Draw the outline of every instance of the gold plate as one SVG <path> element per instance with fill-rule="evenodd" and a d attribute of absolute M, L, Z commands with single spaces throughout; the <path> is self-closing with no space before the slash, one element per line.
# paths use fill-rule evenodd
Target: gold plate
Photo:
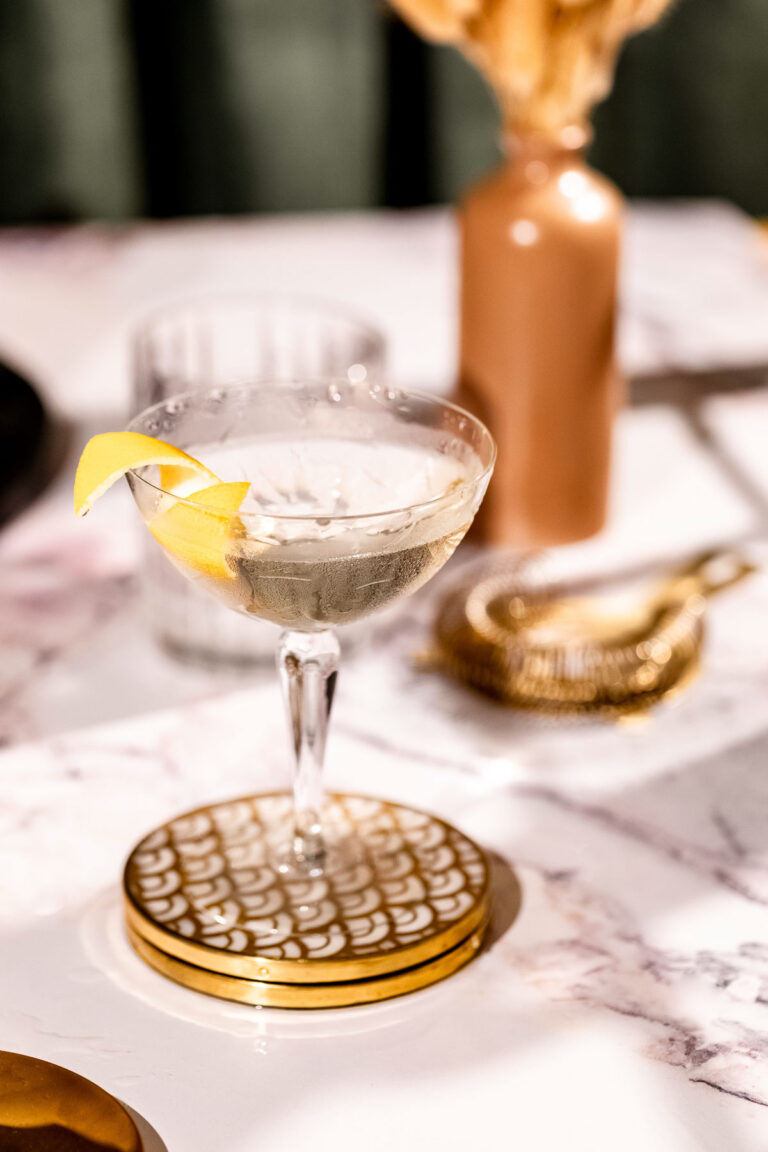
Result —
<path fill-rule="evenodd" d="M 285 841 L 290 829 L 291 797 L 283 793 L 270 793 L 209 805 L 169 821 L 143 839 L 128 858 L 124 878 L 126 920 L 130 933 L 149 947 L 136 949 L 148 959 L 150 947 L 164 957 L 154 965 L 168 970 L 174 960 L 195 970 L 263 985 L 346 985 L 353 981 L 369 981 L 416 967 L 464 945 L 489 917 L 489 870 L 485 855 L 475 843 L 447 823 L 426 813 L 377 799 L 339 794 L 329 796 L 324 813 L 327 828 L 342 844 L 349 833 L 360 838 L 365 847 L 357 860 L 305 879 L 282 875 L 275 861 L 275 846 Z"/>
<path fill-rule="evenodd" d="M 34 1057 L 3 1051 L 0 1055 L 0 1148 L 23 1149 L 27 1152 L 44 1152 L 65 1147 L 75 1152 L 142 1152 L 143 1146 L 138 1130 L 125 1108 L 113 1097 L 93 1083 L 66 1069 Z"/>
<path fill-rule="evenodd" d="M 188 988 L 216 997 L 254 1006 L 309 1009 L 346 1007 L 377 1002 L 425 988 L 448 977 L 470 962 L 481 946 L 486 927 L 484 922 L 469 937 L 447 952 L 415 967 L 373 978 L 337 983 L 284 983 L 254 980 L 226 975 L 187 964 L 159 950 L 128 929 L 128 939 L 137 953 L 147 964 L 166 977 Z"/>

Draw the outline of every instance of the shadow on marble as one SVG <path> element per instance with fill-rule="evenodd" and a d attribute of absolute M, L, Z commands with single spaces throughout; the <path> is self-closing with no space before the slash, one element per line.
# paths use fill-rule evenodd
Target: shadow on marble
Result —
<path fill-rule="evenodd" d="M 662 775 L 595 801 L 588 794 L 525 783 L 508 788 L 509 809 L 524 804 L 528 818 L 516 852 L 526 864 L 526 907 L 533 905 L 541 915 L 522 918 L 502 947 L 515 976 L 541 991 L 548 1001 L 566 1001 L 644 1023 L 650 1032 L 640 1051 L 649 1058 L 684 1072 L 689 1081 L 754 1106 L 768 1107 L 768 945 L 765 941 L 765 910 L 768 905 L 768 778 L 765 772 L 765 734 L 708 757 L 696 759 Z M 582 863 L 565 867 L 565 861 L 580 856 Z M 735 1136 L 730 1148 L 742 1147 Z"/>
<path fill-rule="evenodd" d="M 492 898 L 492 914 L 482 951 L 490 951 L 506 934 L 520 915 L 523 899 L 523 890 L 519 879 L 514 869 L 505 858 L 495 852 L 488 852 Z"/>
<path fill-rule="evenodd" d="M 142 1141 L 142 1152 L 169 1152 L 167 1145 L 163 1142 L 156 1130 L 148 1123 L 144 1117 L 123 1101 L 120 1101 L 133 1120 L 137 1127 Z"/>

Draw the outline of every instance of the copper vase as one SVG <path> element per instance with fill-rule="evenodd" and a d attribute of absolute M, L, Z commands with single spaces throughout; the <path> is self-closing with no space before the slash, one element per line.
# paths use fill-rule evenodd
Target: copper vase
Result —
<path fill-rule="evenodd" d="M 461 311 L 460 400 L 487 422 L 500 447 L 496 472 L 479 518 L 478 534 L 489 544 L 520 547 L 550 546 L 579 540 L 600 531 L 606 516 L 612 422 L 619 394 L 615 357 L 615 319 L 622 198 L 613 185 L 586 165 L 583 155 L 587 132 L 571 126 L 554 137 L 508 134 L 505 160 L 501 167 L 471 189 L 461 205 Z"/>

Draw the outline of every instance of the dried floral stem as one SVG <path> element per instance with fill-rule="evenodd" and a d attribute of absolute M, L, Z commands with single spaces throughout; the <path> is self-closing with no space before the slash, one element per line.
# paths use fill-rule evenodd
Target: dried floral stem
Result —
<path fill-rule="evenodd" d="M 495 90 L 506 121 L 518 130 L 552 134 L 571 124 L 584 124 L 592 108 L 610 89 L 616 55 L 625 38 L 657 21 L 672 0 L 391 0 L 400 13 L 426 38 L 457 45 L 483 72 Z"/>

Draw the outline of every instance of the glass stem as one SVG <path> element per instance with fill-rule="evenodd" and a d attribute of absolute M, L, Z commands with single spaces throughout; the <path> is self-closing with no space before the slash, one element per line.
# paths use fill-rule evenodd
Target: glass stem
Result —
<path fill-rule="evenodd" d="M 322 865 L 325 853 L 321 815 L 323 796 L 322 774 L 327 732 L 336 681 L 340 651 L 338 641 L 333 631 L 311 632 L 284 630 L 281 636 L 277 660 L 286 703 L 295 756 L 293 780 L 294 808 L 294 855 L 299 864 Z"/>

